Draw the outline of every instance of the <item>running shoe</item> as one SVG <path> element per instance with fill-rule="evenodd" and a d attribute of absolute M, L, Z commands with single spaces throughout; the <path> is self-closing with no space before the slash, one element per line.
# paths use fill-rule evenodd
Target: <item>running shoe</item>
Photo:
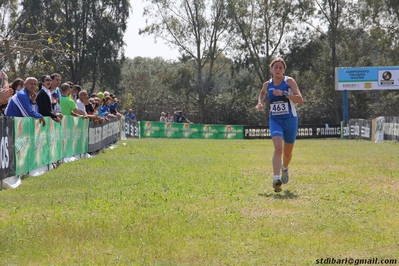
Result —
<path fill-rule="evenodd" d="M 275 192 L 281 192 L 282 190 L 282 183 L 280 179 L 281 178 L 274 178 L 273 181 L 273 187 Z"/>
<path fill-rule="evenodd" d="M 283 184 L 287 184 L 289 180 L 289 178 L 288 167 L 284 169 L 283 164 L 281 167 L 282 172 L 281 179 L 281 180 Z"/>

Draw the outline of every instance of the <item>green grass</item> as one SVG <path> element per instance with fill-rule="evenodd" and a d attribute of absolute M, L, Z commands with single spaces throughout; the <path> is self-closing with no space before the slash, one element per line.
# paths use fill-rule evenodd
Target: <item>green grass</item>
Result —
<path fill-rule="evenodd" d="M 271 157 L 273 150 L 271 140 L 213 140 L 133 139 L 119 142 L 116 148 L 99 154 L 92 158 L 65 164 L 41 176 L 26 178 L 18 189 L 0 192 L 0 264 L 5 265 L 315 265 L 318 258 L 399 259 L 399 193 L 399 144 L 390 142 L 378 143 L 350 140 L 297 140 L 290 169 L 291 179 L 280 194 L 274 193 L 272 187 Z"/>

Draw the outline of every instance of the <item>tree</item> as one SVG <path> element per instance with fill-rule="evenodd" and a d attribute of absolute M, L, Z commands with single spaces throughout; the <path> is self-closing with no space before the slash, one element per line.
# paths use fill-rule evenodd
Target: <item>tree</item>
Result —
<path fill-rule="evenodd" d="M 353 9 L 353 3 L 346 0 L 315 0 L 313 8 L 308 8 L 305 17 L 308 25 L 324 37 L 330 50 L 330 57 L 327 64 L 328 66 L 325 72 L 324 79 L 325 89 L 323 93 L 323 96 L 332 100 L 333 116 L 335 124 L 341 121 L 341 115 L 340 93 L 336 92 L 334 87 L 335 81 L 335 68 L 340 66 L 340 59 L 346 57 L 345 53 L 340 54 L 340 46 L 347 41 L 349 36 L 345 35 L 346 30 L 354 26 L 355 21 L 351 16 Z M 322 67 L 326 66 L 325 62 L 319 61 Z"/>
<path fill-rule="evenodd" d="M 139 120 L 158 120 L 160 112 L 173 109 L 175 96 L 169 89 L 167 83 L 163 81 L 172 75 L 175 70 L 173 64 L 158 57 L 153 59 L 149 58 L 137 57 L 133 59 L 126 58 L 122 71 L 122 78 L 119 93 L 124 96 L 122 103 L 122 108 L 126 110 L 132 108 L 136 114 Z"/>
<path fill-rule="evenodd" d="M 210 90 L 213 76 L 218 70 L 214 66 L 215 61 L 229 46 L 231 38 L 226 32 L 229 26 L 227 18 L 225 0 L 182 0 L 178 1 L 166 0 L 150 0 L 152 5 L 145 7 L 143 15 L 147 17 L 151 20 L 144 29 L 140 30 L 140 34 L 152 34 L 173 46 L 177 47 L 182 54 L 192 59 L 194 63 L 193 66 L 195 70 L 195 80 L 192 81 L 192 89 L 196 92 L 199 111 L 199 123 L 204 122 L 206 105 L 205 107 L 206 98 Z"/>
<path fill-rule="evenodd" d="M 0 33 L 0 38 L 3 40 L 0 43 L 0 51 L 3 55 L 3 62 L 7 67 L 10 78 L 14 79 L 17 77 L 25 77 L 28 66 L 34 59 L 45 61 L 45 55 L 49 52 L 57 52 L 61 51 L 60 44 L 56 40 L 60 37 L 53 31 L 44 30 L 41 23 L 33 23 L 25 21 L 25 23 L 20 23 L 23 21 L 24 11 L 17 8 L 17 1 L 2 1 L 0 4 L 0 9 L 2 13 L 1 17 L 2 21 Z"/>
<path fill-rule="evenodd" d="M 376 49 L 372 52 L 374 65 L 386 66 L 389 65 L 397 65 L 399 61 L 399 44 L 398 40 L 399 36 L 399 7 L 397 1 L 389 0 L 358 0 L 358 13 L 361 24 L 360 26 L 370 33 L 376 45 Z"/>
<path fill-rule="evenodd" d="M 124 44 L 123 37 L 127 27 L 126 23 L 129 16 L 129 11 L 130 5 L 128 0 L 117 0 L 105 1 L 94 0 L 90 1 L 81 1 L 83 11 L 81 15 L 76 17 L 71 32 L 76 34 L 69 35 L 72 41 L 72 56 L 70 62 L 73 78 L 79 82 L 82 80 L 90 79 L 91 83 L 91 91 L 94 91 L 96 85 L 100 85 L 104 89 L 115 87 L 115 84 L 119 84 L 120 79 L 121 59 L 123 59 L 123 48 Z M 70 11 L 71 15 L 79 12 L 75 9 Z M 82 24 L 85 25 L 80 30 Z"/>
<path fill-rule="evenodd" d="M 257 88 L 259 88 L 270 75 L 269 65 L 273 58 L 283 55 L 288 52 L 287 49 L 291 39 L 296 35 L 298 24 L 297 22 L 301 20 L 302 14 L 302 9 L 309 5 L 309 1 L 275 0 L 270 0 L 266 1 L 262 0 L 228 0 L 228 5 L 229 17 L 232 19 L 231 32 L 235 34 L 234 51 L 233 57 L 236 58 L 237 70 L 241 68 L 247 68 L 257 74 L 258 81 Z"/>
<path fill-rule="evenodd" d="M 29 27 L 35 26 L 39 33 L 52 33 L 53 35 L 46 38 L 47 46 L 56 45 L 61 46 L 62 51 L 53 52 L 45 49 L 36 49 L 36 55 L 43 51 L 42 56 L 47 64 L 45 68 L 46 71 L 66 72 L 65 77 L 79 84 L 90 82 L 92 87 L 88 90 L 92 93 L 99 84 L 104 90 L 114 86 L 120 82 L 120 73 L 123 57 L 123 36 L 126 30 L 126 25 L 129 14 L 130 2 L 126 0 L 109 0 L 105 1 L 95 0 L 23 0 L 21 12 L 18 18 L 18 26 L 21 32 L 25 33 L 30 31 Z M 39 58 L 32 58 L 27 61 L 37 60 Z"/>

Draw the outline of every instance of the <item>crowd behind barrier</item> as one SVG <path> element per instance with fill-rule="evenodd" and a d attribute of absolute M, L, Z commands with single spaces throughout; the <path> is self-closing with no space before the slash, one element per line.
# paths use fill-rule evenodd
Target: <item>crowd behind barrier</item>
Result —
<path fill-rule="evenodd" d="M 137 122 L 125 116 L 112 118 L 100 124 L 90 120 L 67 116 L 59 123 L 45 116 L 46 126 L 42 126 L 39 120 L 31 118 L 7 117 L 0 117 L 1 131 L 1 149 L 0 180 L 10 177 L 27 174 L 44 167 L 48 170 L 52 169 L 55 162 L 66 161 L 70 157 L 80 158 L 99 151 L 121 139 L 132 138 L 184 138 L 207 139 L 270 139 L 270 132 L 268 126 L 217 125 L 167 122 L 141 121 Z M 385 141 L 399 141 L 399 117 L 378 117 L 372 120 L 352 119 L 340 125 L 300 125 L 298 129 L 298 139 L 311 138 L 330 138 L 363 139 L 376 142 Z"/>
<path fill-rule="evenodd" d="M 122 120 L 118 117 L 112 118 L 99 124 L 89 120 L 71 116 L 65 116 L 59 124 L 49 117 L 45 117 L 46 125 L 44 126 L 37 120 L 33 118 L 5 117 L 0 117 L 1 129 L 1 164 L 0 179 L 27 174 L 31 175 L 36 172 L 42 173 L 53 168 L 55 163 L 66 161 L 70 158 L 75 158 L 88 157 L 89 154 L 99 151 L 116 142 L 121 138 Z"/>

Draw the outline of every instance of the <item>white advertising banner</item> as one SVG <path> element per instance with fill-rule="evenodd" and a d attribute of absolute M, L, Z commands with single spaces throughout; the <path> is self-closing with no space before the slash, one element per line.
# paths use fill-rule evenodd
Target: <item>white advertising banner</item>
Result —
<path fill-rule="evenodd" d="M 381 67 L 366 67 L 336 68 L 335 71 L 335 90 L 341 91 L 348 90 L 346 91 L 355 90 L 399 90 L 399 66 L 383 66 Z"/>

